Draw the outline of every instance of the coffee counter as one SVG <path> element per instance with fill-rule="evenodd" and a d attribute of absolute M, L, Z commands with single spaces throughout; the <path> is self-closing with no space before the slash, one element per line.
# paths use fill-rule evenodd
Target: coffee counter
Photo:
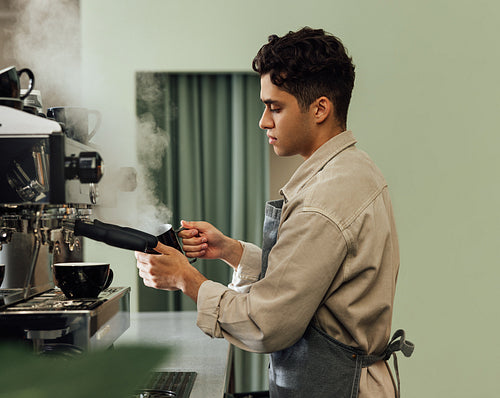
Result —
<path fill-rule="evenodd" d="M 154 370 L 165 371 L 197 372 L 197 374 L 190 398 L 222 398 L 227 387 L 232 353 L 230 344 L 223 339 L 212 339 L 203 333 L 196 325 L 196 312 L 162 312 L 130 313 L 130 328 L 113 344 L 117 347 L 128 344 L 141 344 L 171 347 L 170 355 Z"/>

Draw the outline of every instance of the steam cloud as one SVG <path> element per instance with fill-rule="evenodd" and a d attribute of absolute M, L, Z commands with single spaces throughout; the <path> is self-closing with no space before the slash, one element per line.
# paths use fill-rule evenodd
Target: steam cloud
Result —
<path fill-rule="evenodd" d="M 162 158 L 169 144 L 168 137 L 164 131 L 158 128 L 152 115 L 149 113 L 142 116 L 138 121 L 138 139 L 142 143 L 139 147 L 139 157 L 142 161 L 139 171 L 142 177 L 138 181 L 138 191 L 143 193 L 139 196 L 138 204 L 141 214 L 141 221 L 139 228 L 155 234 L 158 227 L 162 224 L 171 222 L 172 214 L 170 210 L 164 205 L 159 200 L 152 190 L 154 183 L 151 173 L 161 168 L 162 164 Z"/>
<path fill-rule="evenodd" d="M 137 119 L 136 127 L 138 146 L 139 167 L 118 167 L 118 162 L 103 146 L 102 151 L 105 155 L 105 171 L 104 176 L 99 185 L 100 194 L 99 205 L 93 209 L 96 218 L 107 222 L 131 227 L 155 234 L 163 224 L 171 223 L 172 213 L 170 209 L 160 201 L 155 193 L 156 184 L 154 180 L 153 173 L 162 167 L 162 159 L 169 143 L 167 133 L 157 126 L 152 115 L 148 113 Z"/>
<path fill-rule="evenodd" d="M 80 25 L 79 2 L 72 0 L 59 0 L 55 1 L 43 0 L 16 0 L 13 4 L 17 19 L 12 25 L 11 39 L 6 48 L 6 52 L 10 53 L 15 62 L 18 69 L 29 67 L 35 73 L 35 88 L 42 91 L 44 101 L 51 106 L 79 104 L 81 95 L 79 83 L 81 77 L 80 54 Z"/>

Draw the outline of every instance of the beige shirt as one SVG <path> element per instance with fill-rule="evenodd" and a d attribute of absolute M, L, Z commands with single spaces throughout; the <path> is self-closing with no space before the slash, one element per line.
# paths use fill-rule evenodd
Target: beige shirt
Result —
<path fill-rule="evenodd" d="M 198 295 L 198 326 L 211 337 L 223 337 L 238 347 L 254 352 L 271 352 L 287 348 L 300 339 L 311 321 L 340 342 L 363 350 L 370 354 L 379 354 L 385 349 L 390 336 L 394 297 L 399 264 L 399 249 L 392 208 L 386 182 L 379 170 L 368 156 L 354 145 L 356 141 L 349 130 L 330 139 L 299 167 L 281 192 L 284 200 L 277 241 L 269 255 L 266 277 L 258 281 L 261 263 L 261 250 L 253 244 L 245 243 L 242 258 L 230 287 L 211 281 L 203 282 Z M 362 371 L 360 397 L 383 397 L 394 396 L 391 376 L 384 362 L 379 362 Z"/>

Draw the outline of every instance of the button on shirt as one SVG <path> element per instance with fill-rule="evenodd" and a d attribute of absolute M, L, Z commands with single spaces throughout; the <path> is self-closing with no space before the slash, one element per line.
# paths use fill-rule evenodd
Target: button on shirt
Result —
<path fill-rule="evenodd" d="M 290 180 L 281 191 L 284 200 L 277 241 L 269 255 L 267 272 L 263 279 L 259 280 L 261 268 L 261 249 L 252 244 L 243 242 L 243 255 L 229 287 L 212 281 L 203 282 L 198 294 L 198 326 L 211 337 L 223 337 L 236 346 L 246 350 L 258 352 L 273 352 L 289 347 L 301 337 L 311 321 L 335 339 L 347 345 L 362 349 L 369 354 L 379 354 L 384 350 L 390 337 L 394 295 L 399 265 L 399 250 L 392 207 L 385 179 L 368 155 L 355 146 L 356 141 L 350 131 L 345 131 L 329 140 L 314 152 L 296 171 Z M 394 396 L 392 379 L 385 362 L 379 362 L 362 371 L 359 397 L 379 397 Z"/>

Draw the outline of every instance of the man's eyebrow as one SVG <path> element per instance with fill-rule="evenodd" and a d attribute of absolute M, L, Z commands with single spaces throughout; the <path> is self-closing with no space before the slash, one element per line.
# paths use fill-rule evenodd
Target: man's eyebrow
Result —
<path fill-rule="evenodd" d="M 263 103 L 267 105 L 270 105 L 278 103 L 278 101 L 277 100 L 265 99 L 267 100 L 262 100 Z"/>

